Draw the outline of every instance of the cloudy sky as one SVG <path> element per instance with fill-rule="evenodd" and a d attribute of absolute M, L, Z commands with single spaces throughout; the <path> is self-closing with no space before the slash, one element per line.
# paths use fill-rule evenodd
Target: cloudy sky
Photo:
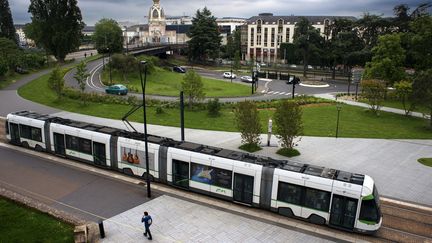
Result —
<path fill-rule="evenodd" d="M 193 16 L 197 9 L 203 9 L 206 5 L 215 17 L 242 17 L 247 18 L 258 15 L 258 13 L 269 12 L 275 15 L 328 15 L 361 17 L 366 12 L 388 16 L 393 14 L 392 10 L 394 6 L 402 3 L 407 4 L 413 9 L 426 0 L 316 0 L 160 0 L 162 6 L 167 16 L 177 16 L 184 15 Z M 142 23 L 146 22 L 145 16 L 148 16 L 148 10 L 154 1 L 150 0 L 78 0 L 78 4 L 81 10 L 84 22 L 88 25 L 93 25 L 102 18 L 110 18 L 120 21 L 128 21 L 138 23 Z M 28 7 L 31 0 L 9 0 L 9 1 L 15 25 L 30 22 L 30 16 L 28 12 Z"/>

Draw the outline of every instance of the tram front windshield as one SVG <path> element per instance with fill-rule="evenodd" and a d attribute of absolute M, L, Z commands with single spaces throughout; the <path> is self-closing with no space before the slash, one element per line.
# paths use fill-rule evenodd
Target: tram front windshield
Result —
<path fill-rule="evenodd" d="M 380 206 L 379 199 L 379 195 L 376 187 L 374 186 L 372 197 L 365 199 L 362 200 L 360 215 L 359 219 L 365 221 L 377 223 L 379 223 L 381 216 Z"/>

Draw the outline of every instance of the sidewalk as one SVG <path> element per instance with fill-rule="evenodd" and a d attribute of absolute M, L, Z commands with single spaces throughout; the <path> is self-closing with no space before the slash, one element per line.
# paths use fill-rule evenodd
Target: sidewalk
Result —
<path fill-rule="evenodd" d="M 360 102 L 347 100 L 341 99 L 337 99 L 337 97 L 335 95 L 331 94 L 315 94 L 314 96 L 316 97 L 333 100 L 350 105 L 362 107 L 367 108 L 371 107 L 368 104 Z M 384 111 L 398 114 L 405 115 L 405 111 L 401 109 L 386 107 L 381 107 L 380 111 L 381 110 Z M 422 113 L 416 112 L 411 112 L 411 116 L 416 117 L 422 118 L 426 118 Z"/>
<path fill-rule="evenodd" d="M 344 138 L 317 137 L 303 137 L 297 148 L 302 155 L 288 160 L 352 172 L 366 174 L 374 179 L 381 195 L 392 198 L 432 206 L 432 194 L 430 190 L 432 186 L 432 169 L 417 162 L 417 158 L 432 157 L 432 140 L 404 140 Z M 239 133 L 191 129 L 185 129 L 185 137 L 187 141 L 235 150 L 241 145 L 241 137 Z M 60 112 L 52 115 L 82 121 L 125 129 L 125 125 L 119 120 L 106 119 L 66 112 Z M 148 133 L 180 140 L 180 128 L 154 125 L 148 125 Z M 264 145 L 262 150 L 254 154 L 280 159 L 288 159 L 276 154 L 278 147 L 277 140 L 273 135 L 270 148 Z M 139 123 L 132 123 L 137 130 L 143 132 L 143 125 Z M 266 141 L 268 135 L 262 134 L 262 141 Z"/>
<path fill-rule="evenodd" d="M 153 223 L 150 228 L 154 242 L 201 242 L 205 243 L 218 242 L 310 242 L 330 242 L 341 241 L 335 238 L 329 238 L 325 236 L 320 236 L 313 232 L 305 232 L 300 228 L 303 226 L 289 228 L 275 225 L 275 223 L 270 223 L 264 218 L 249 218 L 236 214 L 191 202 L 167 195 L 163 195 L 148 202 L 138 206 L 104 221 L 106 233 L 106 238 L 100 241 L 104 243 L 131 242 L 149 241 L 143 236 L 144 229 L 141 219 L 144 211 L 148 211 L 152 217 Z M 353 241 L 356 239 L 345 236 L 347 238 Z M 291 222 L 292 226 L 297 223 Z M 341 233 L 340 237 L 345 237 Z"/>

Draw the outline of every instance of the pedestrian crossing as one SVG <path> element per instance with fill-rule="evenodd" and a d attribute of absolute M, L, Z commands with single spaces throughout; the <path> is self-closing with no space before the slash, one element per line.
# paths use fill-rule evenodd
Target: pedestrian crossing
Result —
<path fill-rule="evenodd" d="M 269 91 L 267 92 L 264 90 L 261 92 L 265 95 L 281 95 L 290 96 L 293 94 L 289 92 L 287 92 L 273 91 Z M 299 94 L 295 93 L 295 97 L 296 96 Z"/>

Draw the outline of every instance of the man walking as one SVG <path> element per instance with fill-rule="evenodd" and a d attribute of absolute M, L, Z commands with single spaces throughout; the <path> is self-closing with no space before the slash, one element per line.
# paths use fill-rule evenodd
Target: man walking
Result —
<path fill-rule="evenodd" d="M 141 222 L 144 222 L 145 230 L 144 235 L 146 238 L 148 233 L 148 239 L 151 240 L 152 240 L 152 236 L 149 228 L 152 223 L 152 219 L 150 215 L 145 210 L 144 215 L 141 220 Z"/>

